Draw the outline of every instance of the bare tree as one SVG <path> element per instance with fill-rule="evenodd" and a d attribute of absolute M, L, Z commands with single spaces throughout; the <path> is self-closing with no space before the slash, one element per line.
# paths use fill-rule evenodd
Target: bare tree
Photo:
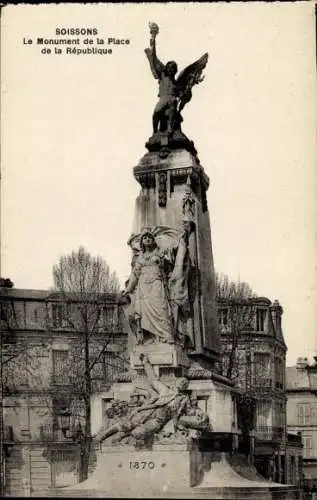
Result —
<path fill-rule="evenodd" d="M 37 337 L 36 342 L 26 338 L 22 328 L 17 318 L 14 299 L 1 297 L 0 305 L 1 327 L 1 357 L 2 375 L 1 379 L 3 390 L 5 395 L 13 394 L 23 386 L 37 386 L 41 381 L 41 374 L 39 370 L 38 349 L 45 346 L 44 341 Z"/>
<path fill-rule="evenodd" d="M 238 380 L 244 371 L 246 378 L 245 383 L 247 386 L 247 373 L 245 373 L 249 362 L 248 355 L 248 350 L 243 350 L 239 349 L 239 345 L 243 342 L 244 346 L 250 343 L 245 342 L 252 331 L 256 309 L 254 303 L 255 294 L 249 285 L 241 280 L 236 282 L 229 280 L 228 276 L 221 274 L 216 274 L 216 288 L 218 307 L 218 315 L 221 332 L 221 338 L 223 354 L 223 359 L 222 370 L 224 375 L 231 380 Z"/>
<path fill-rule="evenodd" d="M 78 421 L 82 432 L 81 450 L 80 481 L 85 480 L 88 475 L 89 458 L 91 451 L 91 394 L 98 389 L 98 382 L 106 380 L 112 382 L 111 372 L 124 368 L 125 358 L 125 345 L 121 342 L 119 351 L 111 353 L 110 360 L 106 355 L 111 344 L 116 344 L 114 336 L 118 331 L 118 316 L 120 312 L 117 297 L 120 288 L 119 281 L 115 273 L 111 273 L 105 260 L 98 256 L 94 258 L 81 246 L 79 249 L 61 257 L 58 264 L 53 267 L 54 288 L 55 292 L 50 299 L 55 310 L 54 316 L 51 321 L 60 323 L 64 330 L 71 332 L 73 340 L 70 344 L 70 349 L 67 364 L 62 375 L 67 377 L 68 383 L 60 396 L 68 397 L 68 405 Z M 75 395 L 70 400 L 70 394 Z"/>
<path fill-rule="evenodd" d="M 237 401 L 238 425 L 242 432 L 241 440 L 241 450 L 249 456 L 251 452 L 251 443 L 249 435 L 254 426 L 255 420 L 255 400 L 252 391 L 251 339 L 254 326 L 256 311 L 255 301 L 256 295 L 251 288 L 246 282 L 238 281 L 236 282 L 229 280 L 228 276 L 221 274 L 216 274 L 216 288 L 218 307 L 218 316 L 221 333 L 222 355 L 222 374 L 234 381 L 241 387 L 242 391 L 239 395 Z"/>

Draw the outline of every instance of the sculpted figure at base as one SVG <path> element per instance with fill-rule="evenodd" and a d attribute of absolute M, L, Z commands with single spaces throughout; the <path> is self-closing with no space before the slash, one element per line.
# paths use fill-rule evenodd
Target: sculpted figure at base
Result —
<path fill-rule="evenodd" d="M 178 378 L 175 387 L 169 387 L 163 383 L 156 377 L 152 366 L 147 356 L 141 355 L 140 358 L 143 362 L 148 381 L 154 392 L 152 397 L 139 406 L 133 408 L 131 412 L 128 409 L 129 405 L 119 401 L 117 404 L 125 407 L 125 411 L 119 417 L 115 423 L 95 436 L 95 441 L 101 442 L 113 435 L 112 444 L 118 443 L 126 438 L 131 438 L 133 443 L 137 446 L 144 446 L 151 445 L 155 436 L 162 432 L 167 424 L 171 422 L 173 426 L 173 430 L 172 435 L 178 431 L 182 431 L 184 436 L 189 436 L 189 430 L 194 430 L 199 432 L 210 430 L 209 417 L 199 409 L 187 391 L 188 387 L 188 380 L 184 378 Z"/>
<path fill-rule="evenodd" d="M 175 252 L 174 266 L 169 278 L 169 295 L 172 312 L 174 329 L 176 337 L 183 347 L 194 347 L 193 329 L 192 322 L 192 303 L 194 299 L 194 290 L 193 286 L 195 269 L 192 264 L 189 254 L 189 238 L 194 229 L 194 224 L 189 220 L 183 219 L 183 231 L 178 243 L 177 249 Z"/>
<path fill-rule="evenodd" d="M 188 239 L 193 227 L 187 224 L 181 232 L 172 228 L 157 226 L 144 229 L 141 234 L 132 236 L 129 241 L 134 253 L 131 276 L 122 295 L 123 298 L 130 296 L 131 302 L 129 306 L 129 320 L 131 328 L 135 335 L 138 344 L 166 342 L 170 343 L 179 342 L 187 335 L 186 329 L 180 333 L 179 326 L 180 310 L 186 315 L 190 310 L 190 306 L 188 294 L 188 274 L 191 266 L 188 251 Z M 192 344 L 193 339 L 189 339 Z"/>
<path fill-rule="evenodd" d="M 175 79 L 178 68 L 175 61 L 170 61 L 164 64 L 158 59 L 156 52 L 156 37 L 159 31 L 158 25 L 154 23 L 149 23 L 151 36 L 150 43 L 150 48 L 144 49 L 150 64 L 152 73 L 155 79 L 159 80 L 159 100 L 154 110 L 153 117 L 153 130 L 154 134 L 159 131 L 171 133 L 172 131 L 179 130 L 182 118 L 180 113 L 186 104 L 191 100 L 192 96 L 191 90 L 194 85 L 200 83 L 203 79 L 202 72 L 206 65 L 208 60 L 208 53 L 204 54 L 201 58 L 184 69 L 179 75 L 177 79 Z"/>

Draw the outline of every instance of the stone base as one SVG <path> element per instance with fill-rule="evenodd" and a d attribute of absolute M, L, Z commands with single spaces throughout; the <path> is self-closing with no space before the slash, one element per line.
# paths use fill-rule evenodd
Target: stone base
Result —
<path fill-rule="evenodd" d="M 120 497 L 131 498 L 211 498 L 215 499 L 294 500 L 299 498 L 299 492 L 295 487 L 269 482 L 260 477 L 253 467 L 245 464 L 238 466 L 237 456 L 232 463 L 229 455 L 224 453 L 200 452 L 196 450 L 187 450 L 185 446 L 157 446 L 151 451 L 137 451 L 126 447 L 122 450 L 114 449 L 103 450 L 99 457 L 96 470 L 88 480 L 71 488 L 65 488 L 49 493 L 49 496 Z"/>
<path fill-rule="evenodd" d="M 181 132 L 181 130 L 178 130 L 171 133 L 163 132 L 159 132 L 155 133 L 150 137 L 146 143 L 146 148 L 151 152 L 155 151 L 159 151 L 160 157 L 165 158 L 169 155 L 172 150 L 179 149 L 183 148 L 195 156 L 199 162 L 197 155 L 197 151 L 194 145 L 194 142 L 188 139 L 186 135 Z"/>
<path fill-rule="evenodd" d="M 131 369 L 143 372 L 144 370 L 142 361 L 140 359 L 140 353 L 147 354 L 152 365 L 158 377 L 166 375 L 183 375 L 183 369 L 189 369 L 190 363 L 188 356 L 184 352 L 181 347 L 175 344 L 161 344 L 152 344 L 135 346 L 130 356 Z M 178 368 L 180 368 L 181 373 L 177 373 Z"/>
<path fill-rule="evenodd" d="M 235 412 L 233 406 L 232 394 L 233 390 L 231 386 L 227 384 L 225 378 L 220 381 L 216 378 L 213 378 L 212 374 L 208 372 L 210 378 L 202 379 L 190 377 L 189 381 L 189 385 L 188 389 L 197 397 L 200 409 L 209 415 L 210 421 L 214 431 L 218 433 L 237 434 L 238 430 L 233 424 L 233 415 Z M 118 382 L 112 385 L 109 391 L 101 393 L 96 393 L 92 398 L 91 403 L 92 407 L 91 416 L 91 429 L 92 435 L 97 434 L 107 424 L 104 417 L 104 409 L 110 404 L 113 399 L 128 401 L 132 392 L 136 389 L 142 392 L 142 388 L 148 389 L 148 382 L 143 372 L 143 367 L 137 365 L 133 379 L 128 382 Z M 164 364 L 166 365 L 154 365 L 154 369 L 160 372 L 160 379 L 169 386 L 173 386 L 177 377 L 185 375 L 188 368 Z M 165 363 L 169 360 L 173 362 L 174 356 L 178 355 L 173 350 L 175 346 L 166 345 L 166 349 L 170 349 L 169 354 L 165 359 Z M 139 360 L 137 353 L 134 349 L 134 355 L 138 364 Z M 145 346 L 137 346 L 137 349 L 144 349 Z M 164 352 L 159 352 L 160 356 L 164 356 Z M 154 355 L 154 344 L 151 349 Z M 151 361 L 155 363 L 155 356 Z M 183 373 L 179 373 L 181 367 Z M 172 353 L 171 358 L 167 357 Z"/>

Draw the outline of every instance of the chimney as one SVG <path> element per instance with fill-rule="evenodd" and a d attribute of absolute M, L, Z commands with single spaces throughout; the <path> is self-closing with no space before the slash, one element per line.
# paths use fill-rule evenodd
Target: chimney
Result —
<path fill-rule="evenodd" d="M 8 278 L 0 278 L 0 287 L 5 288 L 13 288 L 14 286 L 13 282 Z"/>
<path fill-rule="evenodd" d="M 296 366 L 298 369 L 304 369 L 309 365 L 307 357 L 303 358 L 304 357 L 300 357 L 296 359 L 298 360 L 297 361 Z"/>
<path fill-rule="evenodd" d="M 281 329 L 281 317 L 283 313 L 283 309 L 280 304 L 278 300 L 274 300 L 273 304 L 270 307 L 272 319 L 275 329 L 277 330 Z"/>

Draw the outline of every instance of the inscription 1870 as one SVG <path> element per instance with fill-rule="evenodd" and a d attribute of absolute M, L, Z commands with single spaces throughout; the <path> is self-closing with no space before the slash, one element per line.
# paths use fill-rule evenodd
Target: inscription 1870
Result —
<path fill-rule="evenodd" d="M 132 469 L 144 470 L 147 469 L 154 469 L 155 467 L 155 466 L 154 462 L 150 461 L 149 462 L 145 461 L 135 461 L 131 462 L 130 460 L 129 464 L 129 468 Z"/>

